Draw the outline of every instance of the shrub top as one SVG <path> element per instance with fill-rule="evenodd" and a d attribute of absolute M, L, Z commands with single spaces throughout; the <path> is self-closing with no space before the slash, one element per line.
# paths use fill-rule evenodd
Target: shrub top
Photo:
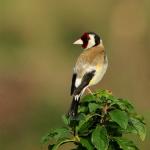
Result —
<path fill-rule="evenodd" d="M 134 108 L 132 104 L 126 99 L 124 99 L 113 96 L 111 92 L 107 90 L 99 90 L 91 95 L 87 95 L 83 97 L 79 105 L 77 118 L 71 118 L 64 114 L 62 118 L 65 125 L 64 127 L 53 129 L 45 136 L 42 139 L 42 144 L 49 143 L 48 150 L 57 150 L 61 145 L 66 143 L 73 142 L 76 146 L 76 148 L 71 150 L 138 150 L 137 146 L 131 140 L 123 138 L 125 134 L 137 134 L 142 141 L 145 139 L 146 133 L 144 118 L 136 113 Z"/>

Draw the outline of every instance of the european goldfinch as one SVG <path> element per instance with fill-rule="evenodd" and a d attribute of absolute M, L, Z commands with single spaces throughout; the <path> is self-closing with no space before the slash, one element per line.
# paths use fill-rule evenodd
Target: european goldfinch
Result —
<path fill-rule="evenodd" d="M 83 51 L 78 58 L 74 68 L 73 76 L 72 77 L 71 94 L 73 97 L 73 98 L 70 110 L 69 109 L 69 114 L 71 117 L 75 117 L 77 115 L 79 100 L 80 102 L 80 98 L 83 94 L 85 90 L 89 87 L 98 83 L 103 77 L 107 69 L 108 63 L 108 62 L 105 50 L 101 39 L 96 33 L 92 32 L 86 32 L 76 41 L 72 44 L 77 44 L 82 45 Z"/>

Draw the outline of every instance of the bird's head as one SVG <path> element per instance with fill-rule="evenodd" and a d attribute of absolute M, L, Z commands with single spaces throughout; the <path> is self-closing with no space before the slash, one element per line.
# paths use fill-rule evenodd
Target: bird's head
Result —
<path fill-rule="evenodd" d="M 102 44 L 102 39 L 101 41 L 100 36 L 93 32 L 85 32 L 80 38 L 73 43 L 74 44 L 82 45 L 83 50 L 84 49 L 88 49 L 96 46 L 100 44 Z"/>

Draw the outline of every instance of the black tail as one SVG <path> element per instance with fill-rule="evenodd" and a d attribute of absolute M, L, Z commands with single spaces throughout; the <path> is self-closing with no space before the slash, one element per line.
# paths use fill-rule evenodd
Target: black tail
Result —
<path fill-rule="evenodd" d="M 75 117 L 76 117 L 78 110 L 78 106 L 80 99 L 80 97 L 76 98 L 73 96 L 73 98 L 69 112 L 69 116 L 74 118 Z"/>

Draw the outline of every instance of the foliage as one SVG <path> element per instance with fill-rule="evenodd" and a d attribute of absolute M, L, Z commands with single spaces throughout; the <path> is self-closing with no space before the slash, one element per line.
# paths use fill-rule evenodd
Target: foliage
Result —
<path fill-rule="evenodd" d="M 135 111 L 133 106 L 128 100 L 119 98 L 113 96 L 111 92 L 106 90 L 101 90 L 89 95 L 83 97 L 79 105 L 78 114 L 77 118 L 71 118 L 65 114 L 63 117 L 63 121 L 66 127 L 64 127 L 52 130 L 42 139 L 42 144 L 48 143 L 52 143 L 48 145 L 48 150 L 56 150 L 62 145 L 66 143 L 73 142 L 76 146 L 75 150 L 138 150 L 138 148 L 131 140 L 123 138 L 125 137 L 123 136 L 130 133 L 137 134 L 142 141 L 145 139 L 146 132 L 144 120 L 142 116 L 138 115 Z"/>

